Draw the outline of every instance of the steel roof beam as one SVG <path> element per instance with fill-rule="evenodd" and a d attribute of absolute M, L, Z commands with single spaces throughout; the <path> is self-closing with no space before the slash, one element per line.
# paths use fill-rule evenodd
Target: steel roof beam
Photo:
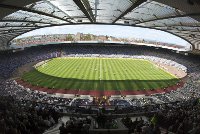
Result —
<path fill-rule="evenodd" d="M 0 22 L 20 22 L 24 23 L 22 22 L 29 23 L 37 23 L 48 24 L 52 24 L 54 23 L 46 22 L 37 21 L 25 20 L 19 20 L 13 19 L 11 20 L 7 19 L 3 19 L 5 20 L 0 20 Z"/>
<path fill-rule="evenodd" d="M 73 0 L 75 3 L 81 10 L 85 15 L 92 23 L 96 22 L 95 18 L 91 9 L 92 9 L 90 6 L 89 2 L 87 1 L 89 0 Z"/>
<path fill-rule="evenodd" d="M 186 30 L 182 29 L 184 30 L 174 29 L 167 29 L 175 32 L 176 31 L 181 31 L 179 32 L 183 31 L 184 32 L 185 31 L 189 33 L 193 32 L 200 32 L 198 29 L 190 30 Z M 194 31 L 194 30 L 195 30 L 196 31 Z"/>
<path fill-rule="evenodd" d="M 24 32 L 20 31 L 22 32 L 17 32 L 5 34 L 0 34 L 0 36 L 13 36 L 14 34 L 14 36 L 25 32 L 23 31 Z"/>
<path fill-rule="evenodd" d="M 179 35 L 182 36 L 188 36 L 193 34 L 190 33 L 184 33 L 178 32 L 174 32 L 174 33 Z M 193 35 L 198 36 L 200 36 L 200 35 L 196 34 Z"/>
<path fill-rule="evenodd" d="M 2 8 L 5 8 L 19 10 L 30 12 L 35 13 L 37 14 L 46 16 L 54 18 L 65 21 L 70 23 L 74 23 L 68 20 L 54 15 L 46 13 L 39 11 L 34 10 L 24 7 L 20 7 L 12 5 L 2 4 L 0 4 L 1 9 Z"/>
<path fill-rule="evenodd" d="M 12 29 L 0 30 L 0 32 L 5 32 L 11 30 L 15 31 L 16 30 L 22 30 L 22 29 L 16 28 L 18 29 Z M 25 30 L 32 30 L 32 28 L 23 28 L 24 31 Z"/>
<path fill-rule="evenodd" d="M 10 40 L 9 39 L 9 38 L 5 36 L 1 36 L 0 34 L 0 38 L 5 41 Z M 5 39 L 6 39 L 7 40 L 5 40 Z"/>
<path fill-rule="evenodd" d="M 137 23 L 133 24 L 135 25 L 143 23 L 155 21 L 168 19 L 175 18 L 187 17 L 194 16 L 200 16 L 200 13 L 188 13 L 190 14 L 179 15 L 171 16 L 167 16 L 159 18 L 147 20 Z"/>
<path fill-rule="evenodd" d="M 128 13 L 132 11 L 132 10 L 136 8 L 144 2 L 148 0 L 137 0 L 137 1 L 133 3 L 131 7 L 130 7 L 119 16 L 111 23 L 113 24 L 117 21 Z M 134 2 L 132 0 L 129 1 Z"/>
<path fill-rule="evenodd" d="M 32 28 L 39 27 L 43 27 L 41 26 L 23 26 L 17 25 L 19 26 L 0 26 L 0 28 L 4 28 L 9 27 L 7 28 L 11 27 L 10 28 L 16 27 L 20 27 L 25 28 L 23 27 L 27 28 L 28 27 Z"/>
<path fill-rule="evenodd" d="M 14 35 L 15 36 L 23 33 L 27 31 L 17 31 L 15 32 L 11 32 L 3 34 L 0 34 L 0 36 L 13 36 Z"/>
<path fill-rule="evenodd" d="M 196 27 L 200 27 L 200 26 L 190 25 L 171 25 L 161 26 L 157 26 L 154 25 L 150 27 L 193 27 L 191 28 Z"/>
<path fill-rule="evenodd" d="M 0 31 L 0 35 L 3 34 L 5 34 L 13 32 L 13 33 L 16 32 L 26 32 L 28 30 L 24 29 L 20 29 L 16 30 L 6 30 Z M 27 29 L 30 30 L 32 29 Z"/>
<path fill-rule="evenodd" d="M 73 20 L 73 18 L 71 18 L 71 16 L 70 16 L 65 12 L 61 9 L 53 4 L 49 1 L 45 0 L 47 3 L 57 9 L 63 13 L 68 17 L 70 18 L 66 18 L 69 19 Z"/>

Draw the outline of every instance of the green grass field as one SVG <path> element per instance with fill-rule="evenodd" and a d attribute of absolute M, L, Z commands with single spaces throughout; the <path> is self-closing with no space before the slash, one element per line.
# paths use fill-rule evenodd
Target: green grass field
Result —
<path fill-rule="evenodd" d="M 144 60 L 135 59 L 113 58 L 55 58 L 38 67 L 34 70 L 30 72 L 24 74 L 21 78 L 27 81 L 33 85 L 38 85 L 44 87 L 59 89 L 94 90 L 142 90 L 155 89 L 167 87 L 176 84 L 179 80 L 174 76 L 163 70 L 152 63 L 148 61 Z"/>

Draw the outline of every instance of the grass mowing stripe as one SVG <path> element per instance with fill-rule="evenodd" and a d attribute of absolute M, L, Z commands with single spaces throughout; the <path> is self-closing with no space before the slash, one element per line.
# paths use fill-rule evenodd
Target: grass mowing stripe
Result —
<path fill-rule="evenodd" d="M 81 89 L 86 90 L 90 89 L 105 90 L 129 90 L 148 89 L 166 87 L 176 83 L 179 80 L 174 77 L 150 62 L 143 60 L 134 59 L 106 58 L 55 58 L 45 64 L 30 72 L 23 75 L 22 78 L 28 81 L 33 84 L 48 87 L 53 87 L 67 89 Z"/>
<path fill-rule="evenodd" d="M 120 89 L 125 90 L 125 84 L 124 86 L 125 83 L 120 81 L 122 77 L 123 80 L 124 78 L 123 73 L 125 72 L 123 71 L 125 67 L 123 65 L 121 61 L 123 60 L 115 60 L 116 64 L 117 75 L 115 76 L 117 77 L 119 81 L 118 84 L 120 88 Z"/>

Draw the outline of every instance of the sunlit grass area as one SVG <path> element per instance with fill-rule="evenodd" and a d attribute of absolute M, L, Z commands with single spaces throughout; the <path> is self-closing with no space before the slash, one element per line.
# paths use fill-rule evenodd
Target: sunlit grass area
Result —
<path fill-rule="evenodd" d="M 57 89 L 61 89 L 90 90 L 145 90 L 163 88 L 176 84 L 179 80 L 174 76 L 160 68 L 154 64 L 150 62 L 145 60 L 124 58 L 54 58 L 43 64 L 32 71 L 24 74 L 21 78 L 27 81 L 33 85 L 37 85 L 43 87 L 53 88 Z"/>

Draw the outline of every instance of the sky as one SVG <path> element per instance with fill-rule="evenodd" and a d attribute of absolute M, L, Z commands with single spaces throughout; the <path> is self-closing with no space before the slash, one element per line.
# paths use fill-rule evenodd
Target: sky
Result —
<path fill-rule="evenodd" d="M 85 24 L 83 25 L 71 25 L 59 26 L 43 28 L 39 29 L 29 32 L 17 37 L 18 38 L 26 37 L 35 35 L 39 35 L 58 34 L 69 34 L 67 33 L 75 34 L 78 32 L 87 34 L 88 33 L 98 35 L 105 35 L 117 37 L 130 38 L 136 38 L 159 41 L 159 42 L 163 42 L 177 44 L 183 46 L 189 46 L 190 44 L 186 41 L 180 38 L 169 33 L 163 31 L 145 28 L 137 27 L 126 26 L 114 25 L 97 25 L 91 24 L 87 25 Z"/>

